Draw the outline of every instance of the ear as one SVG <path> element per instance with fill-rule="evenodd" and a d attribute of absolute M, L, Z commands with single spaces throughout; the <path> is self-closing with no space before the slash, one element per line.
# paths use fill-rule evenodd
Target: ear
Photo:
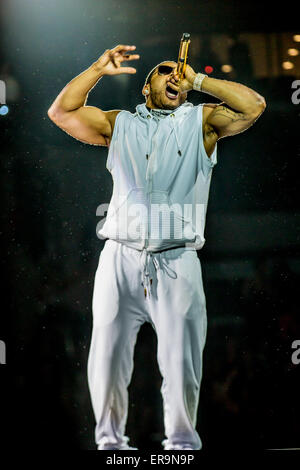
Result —
<path fill-rule="evenodd" d="M 145 86 L 143 89 L 143 90 L 142 94 L 146 97 L 149 95 L 150 91 L 148 86 Z"/>

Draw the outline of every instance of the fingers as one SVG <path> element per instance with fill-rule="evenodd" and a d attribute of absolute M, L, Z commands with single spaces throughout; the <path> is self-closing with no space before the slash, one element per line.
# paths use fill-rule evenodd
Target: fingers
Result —
<path fill-rule="evenodd" d="M 132 74 L 136 73 L 136 69 L 132 67 L 120 67 L 119 72 L 122 73 L 128 73 Z"/>
<path fill-rule="evenodd" d="M 110 51 L 114 53 L 117 52 L 121 53 L 123 51 L 129 51 L 137 48 L 136 47 L 135 45 L 118 45 Z"/>
<path fill-rule="evenodd" d="M 174 84 L 178 84 L 180 80 L 179 77 L 178 73 L 177 75 L 173 76 L 175 77 L 172 77 L 170 81 Z"/>
<path fill-rule="evenodd" d="M 138 54 L 134 54 L 136 55 L 123 55 L 122 60 L 122 61 L 127 60 L 125 61 L 132 60 L 136 60 L 140 58 L 140 55 Z"/>
<path fill-rule="evenodd" d="M 112 61 L 115 67 L 120 67 L 121 62 L 131 60 L 136 60 L 140 58 L 140 54 L 129 54 L 130 50 L 136 47 L 137 46 L 127 46 L 119 45 L 121 46 L 117 46 L 113 49 L 109 51 L 111 52 L 109 53 L 111 61 Z"/>
<path fill-rule="evenodd" d="M 138 55 L 132 55 L 120 56 L 119 53 L 115 53 L 111 55 L 111 59 L 113 63 L 116 67 L 120 67 L 122 62 L 132 60 L 137 60 L 141 57 L 137 54 Z"/>
<path fill-rule="evenodd" d="M 171 86 L 169 87 L 173 89 L 173 90 L 178 92 L 179 91 L 179 87 L 178 84 L 173 83 L 175 82 L 169 81 L 168 80 L 167 85 Z"/>
<path fill-rule="evenodd" d="M 121 65 L 123 61 L 137 60 L 140 58 L 140 54 L 132 54 L 133 50 L 136 49 L 136 45 L 118 45 L 112 49 L 105 51 L 109 53 L 108 54 L 111 62 L 115 68 L 115 74 L 122 73 L 128 73 L 132 74 L 136 73 L 136 69 L 132 67 L 122 67 Z"/>
<path fill-rule="evenodd" d="M 112 53 L 111 51 L 110 56 L 110 58 L 113 64 L 116 68 L 120 67 L 120 63 L 117 56 L 117 53 Z"/>

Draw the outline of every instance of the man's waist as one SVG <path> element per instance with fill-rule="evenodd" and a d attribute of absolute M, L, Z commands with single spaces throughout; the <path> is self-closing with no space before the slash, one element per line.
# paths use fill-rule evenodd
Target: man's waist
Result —
<path fill-rule="evenodd" d="M 133 249 L 137 251 L 143 251 L 155 253 L 160 253 L 173 250 L 186 250 L 195 251 L 197 250 L 195 242 L 189 243 L 191 244 L 186 243 L 182 243 L 176 244 L 176 243 L 168 245 L 166 243 L 158 245 L 145 244 L 144 240 L 140 242 L 126 240 L 126 239 L 121 240 L 119 239 L 108 238 L 106 241 L 107 242 L 117 243 L 128 247 Z"/>

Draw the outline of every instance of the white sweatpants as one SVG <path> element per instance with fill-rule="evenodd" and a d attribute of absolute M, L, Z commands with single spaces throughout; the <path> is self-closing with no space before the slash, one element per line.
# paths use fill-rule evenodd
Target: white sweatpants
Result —
<path fill-rule="evenodd" d="M 95 440 L 99 450 L 118 449 L 130 449 L 128 444 L 129 438 L 124 435 L 128 409 L 128 388 L 133 370 L 133 354 L 138 332 L 143 322 L 150 322 L 156 332 L 158 341 L 157 360 L 163 380 L 161 389 L 164 407 L 164 421 L 166 438 L 162 443 L 165 450 L 178 449 L 202 449 L 201 439 L 195 429 L 202 372 L 202 356 L 206 338 L 207 323 L 205 295 L 203 290 L 201 266 L 196 250 L 188 250 L 181 247 L 160 252 L 139 251 L 118 242 L 108 239 L 101 253 L 95 279 L 93 299 L 93 328 L 88 363 L 88 382 L 96 421 Z"/>

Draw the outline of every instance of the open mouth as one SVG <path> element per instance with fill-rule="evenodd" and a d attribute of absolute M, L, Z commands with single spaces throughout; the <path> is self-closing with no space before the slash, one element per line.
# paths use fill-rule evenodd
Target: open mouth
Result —
<path fill-rule="evenodd" d="M 166 89 L 165 93 L 166 95 L 169 99 L 173 100 L 177 99 L 179 93 L 173 89 L 169 86 L 167 86 Z"/>

